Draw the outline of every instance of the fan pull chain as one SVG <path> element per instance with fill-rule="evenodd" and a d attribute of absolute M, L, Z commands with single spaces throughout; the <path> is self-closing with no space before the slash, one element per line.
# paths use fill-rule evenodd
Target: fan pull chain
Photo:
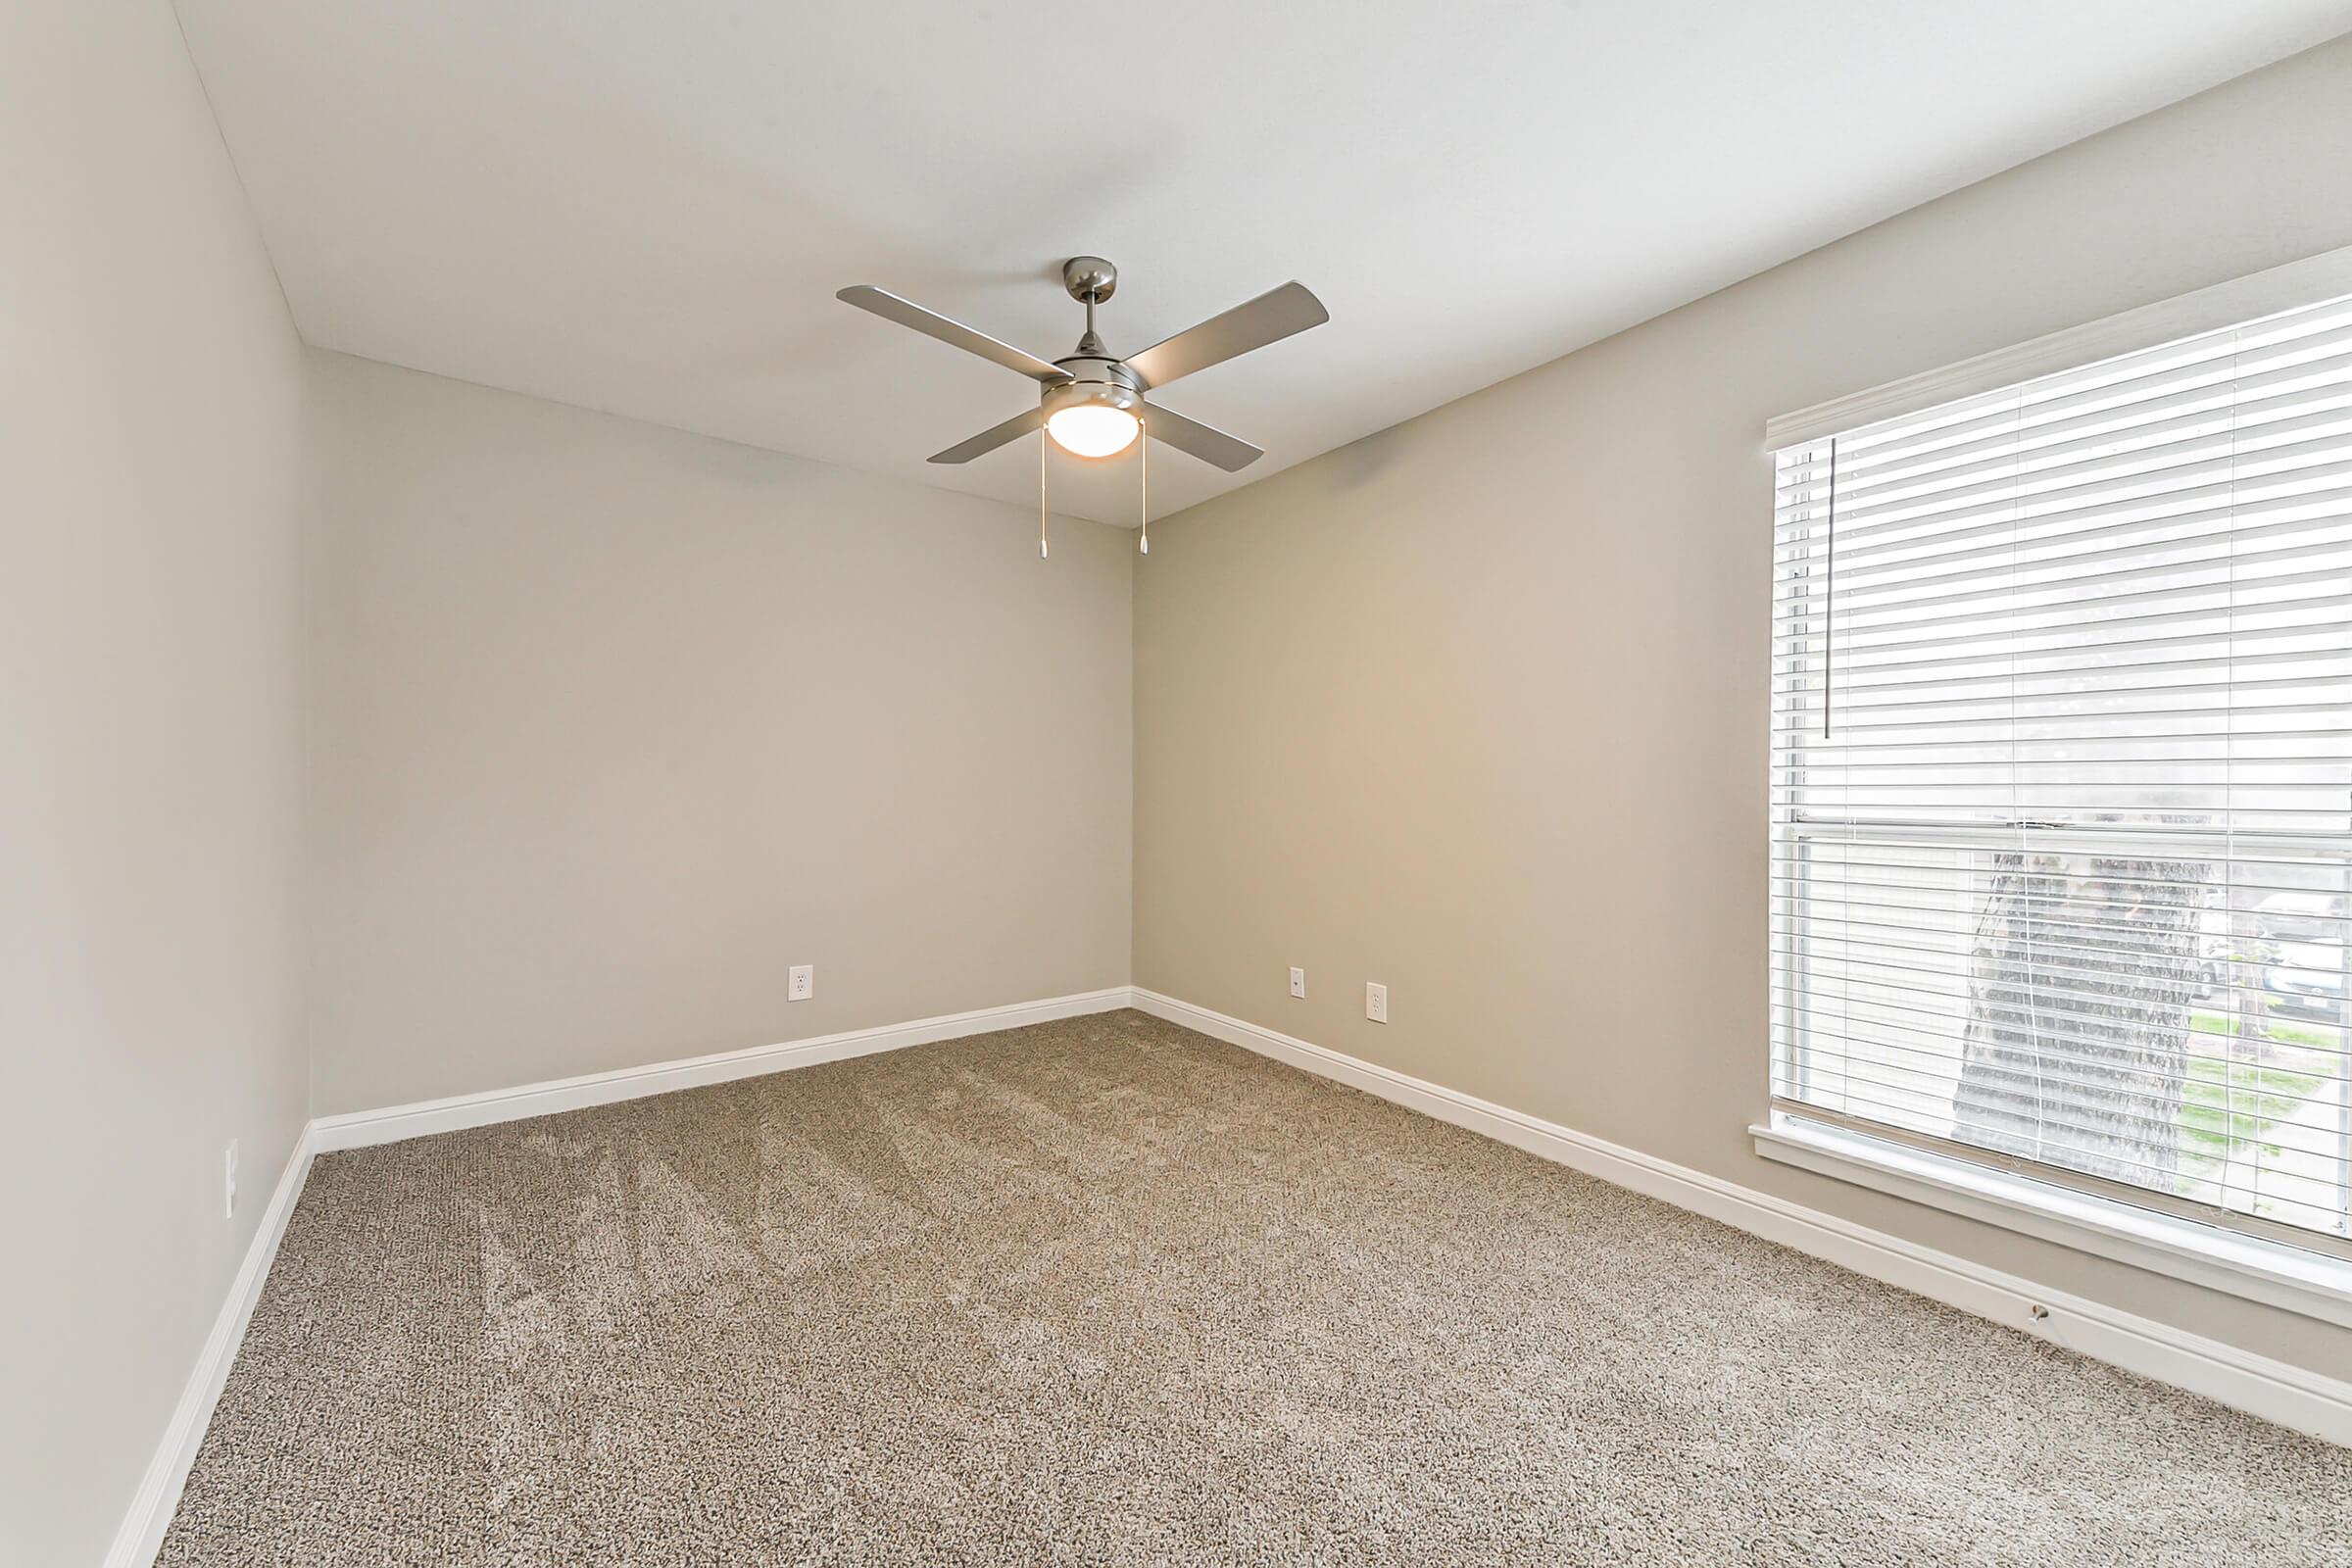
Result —
<path fill-rule="evenodd" d="M 1142 512 L 1140 553 L 1148 556 L 1150 552 L 1149 531 L 1149 430 L 1145 416 L 1138 415 L 1138 441 L 1141 448 L 1141 488 Z"/>
<path fill-rule="evenodd" d="M 1041 426 L 1040 435 L 1040 490 L 1041 502 L 1040 560 L 1050 559 L 1050 548 L 1048 534 L 1048 481 L 1047 474 L 1049 436 Z"/>

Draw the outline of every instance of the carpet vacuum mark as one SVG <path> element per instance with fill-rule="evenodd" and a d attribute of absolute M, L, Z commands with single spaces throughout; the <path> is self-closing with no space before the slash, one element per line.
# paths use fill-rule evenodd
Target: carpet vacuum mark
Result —
<path fill-rule="evenodd" d="M 2313 1568 L 2352 1563 L 2352 1454 L 2136 1378 L 1137 1012 L 1121 1010 L 317 1160 L 158 1560 L 167 1565 L 627 1565 L 1131 1563 L 2094 1565 Z"/>

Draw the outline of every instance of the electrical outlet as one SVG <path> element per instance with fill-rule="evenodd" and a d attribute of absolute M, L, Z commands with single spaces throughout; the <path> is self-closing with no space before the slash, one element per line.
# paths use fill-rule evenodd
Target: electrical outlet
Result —
<path fill-rule="evenodd" d="M 813 995 L 813 965 L 795 965 L 789 969 L 787 1002 L 808 1001 Z"/>
<path fill-rule="evenodd" d="M 1384 1023 L 1388 1022 L 1388 1001 L 1386 985 L 1379 983 L 1366 983 L 1366 1016 L 1369 1020 Z"/>
<path fill-rule="evenodd" d="M 224 1218 L 235 1218 L 238 1191 L 238 1171 L 239 1148 L 237 1140 L 231 1139 L 226 1146 L 224 1153 Z"/>
<path fill-rule="evenodd" d="M 1294 966 L 1289 969 L 1289 994 L 1296 999 L 1304 999 L 1306 994 L 1304 969 Z"/>

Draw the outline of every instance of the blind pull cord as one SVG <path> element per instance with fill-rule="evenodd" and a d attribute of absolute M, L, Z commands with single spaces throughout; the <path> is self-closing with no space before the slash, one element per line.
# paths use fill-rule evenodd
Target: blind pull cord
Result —
<path fill-rule="evenodd" d="M 1832 436 L 1829 449 L 1829 487 L 1826 526 L 1828 533 L 1824 620 L 1823 696 L 1823 739 L 1831 739 L 1832 711 L 1832 679 L 1834 671 L 1834 629 L 1836 552 L 1835 533 L 1838 437 Z"/>

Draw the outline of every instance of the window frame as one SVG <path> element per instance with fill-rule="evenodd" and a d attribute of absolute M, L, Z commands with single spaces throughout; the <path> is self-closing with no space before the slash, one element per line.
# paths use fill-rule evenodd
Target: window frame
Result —
<path fill-rule="evenodd" d="M 2317 1317 L 2352 1327 L 2352 1240 L 1992 1150 L 1968 1148 L 1773 1095 L 1781 1039 L 1797 1040 L 1775 997 L 1763 1062 L 1768 1117 L 1749 1128 L 1759 1154 Z M 2352 292 L 2352 247 L 2344 247 L 1773 418 L 1766 423 L 1765 452 L 1817 443 L 1855 429 Z M 1768 813 L 1769 843 L 1802 842 L 1807 824 L 1795 814 L 1783 822 L 1777 803 Z M 1768 799 L 1778 801 L 1780 749 L 1774 734 Z M 1818 823 L 1823 834 L 1848 838 L 1869 824 Z M 1777 705 L 1767 703 L 1768 723 L 1778 721 Z M 1777 907 L 1781 893 L 1768 891 L 1768 907 Z"/>
<path fill-rule="evenodd" d="M 1878 1128 L 1867 1131 L 1837 1125 L 1832 1119 L 1777 1109 L 1748 1129 L 1758 1156 L 2285 1310 L 2352 1329 L 2352 1261 L 2307 1246 L 2278 1242 L 1977 1160 L 1912 1145 Z"/>

